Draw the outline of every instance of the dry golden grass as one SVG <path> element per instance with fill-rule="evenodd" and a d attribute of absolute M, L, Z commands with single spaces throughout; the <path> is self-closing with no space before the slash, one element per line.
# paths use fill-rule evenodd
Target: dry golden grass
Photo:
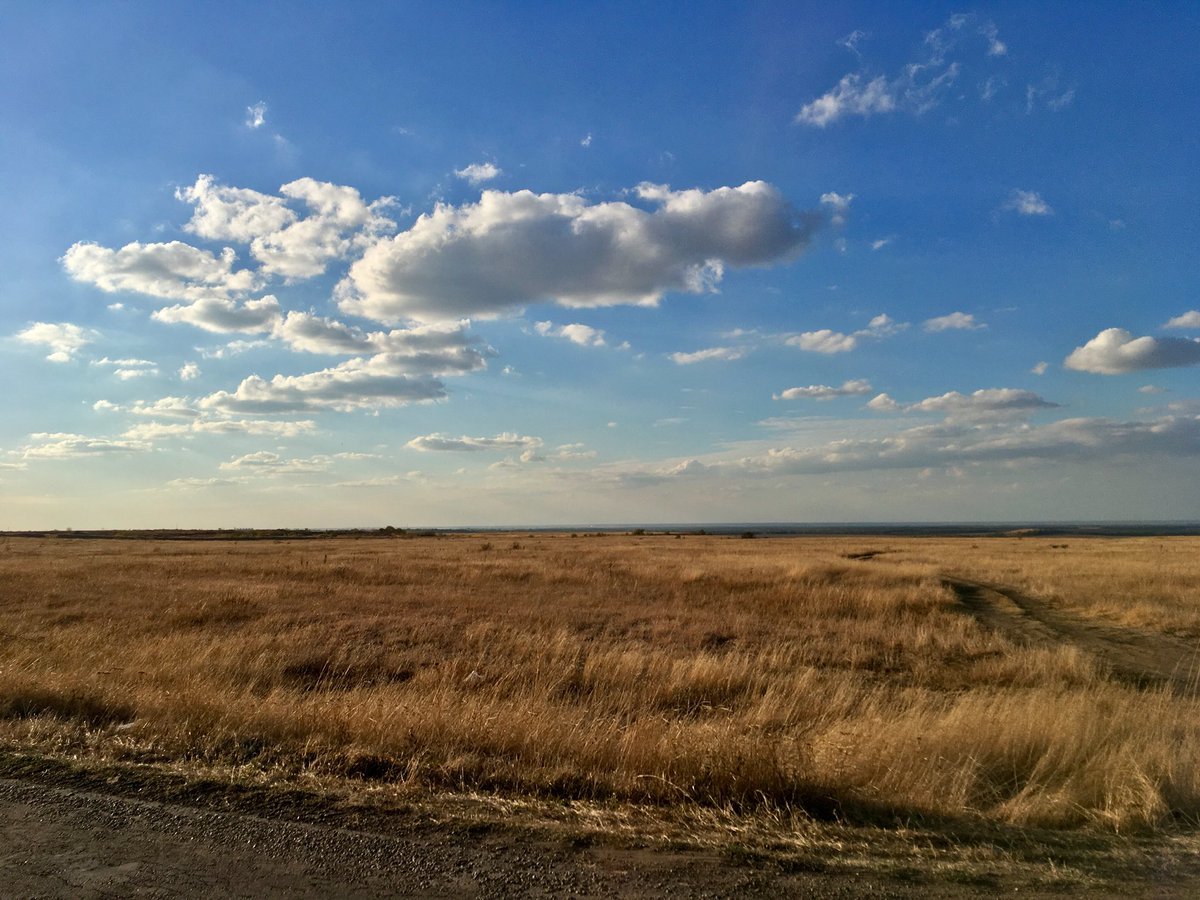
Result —
<path fill-rule="evenodd" d="M 718 537 L 551 535 L 219 542 L 10 539 L 0 542 L 0 739 L 8 745 L 95 758 L 236 767 L 507 795 L 620 801 L 885 821 L 893 817 L 964 817 L 1026 825 L 1156 827 L 1200 815 L 1200 700 L 1113 683 L 1086 652 L 1070 645 L 1022 647 L 980 626 L 938 576 L 943 572 L 1016 585 L 1085 614 L 1172 632 L 1200 623 L 1200 541 L 1189 539 L 1044 541 L 1028 540 L 795 538 L 747 541 Z M 891 551 L 866 561 L 844 557 L 872 548 Z"/>

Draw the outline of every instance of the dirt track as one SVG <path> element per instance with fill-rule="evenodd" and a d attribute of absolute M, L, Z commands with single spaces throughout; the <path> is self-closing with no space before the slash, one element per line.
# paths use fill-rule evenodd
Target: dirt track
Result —
<path fill-rule="evenodd" d="M 962 605 L 984 625 L 1023 645 L 1070 644 L 1095 657 L 1119 680 L 1146 688 L 1166 686 L 1178 694 L 1192 696 L 1200 694 L 1200 645 L 1161 634 L 1085 620 L 1013 588 L 946 576 L 944 580 L 955 592 Z"/>

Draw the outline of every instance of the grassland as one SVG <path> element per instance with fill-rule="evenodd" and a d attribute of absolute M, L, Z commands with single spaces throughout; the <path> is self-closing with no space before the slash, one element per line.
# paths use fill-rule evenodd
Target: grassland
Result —
<path fill-rule="evenodd" d="M 737 538 L 689 535 L 494 534 L 289 541 L 187 541 L 0 539 L 0 747 L 85 762 L 275 777 L 411 797 L 435 793 L 488 798 L 489 803 L 582 803 L 614 810 L 658 810 L 740 831 L 771 825 L 782 835 L 811 820 L 890 827 L 902 822 L 953 828 L 1025 828 L 1191 835 L 1200 816 L 1200 705 L 1186 672 L 1171 681 L 1124 678 L 1089 641 L 1135 634 L 1146 648 L 1191 646 L 1200 636 L 1200 538 Z M 980 615 L 949 578 L 1017 589 L 1080 630 L 1029 632 Z"/>

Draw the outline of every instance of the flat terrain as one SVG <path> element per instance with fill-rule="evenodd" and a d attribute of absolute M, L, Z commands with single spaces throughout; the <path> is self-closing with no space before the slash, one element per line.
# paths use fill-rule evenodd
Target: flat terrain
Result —
<path fill-rule="evenodd" d="M 1200 809 L 1200 709 L 1195 678 L 1200 637 L 1200 539 L 1189 537 L 740 537 L 685 534 L 491 534 L 219 541 L 0 537 L 0 816 L 10 850 L 0 870 L 23 894 L 258 893 L 275 884 L 281 893 L 735 895 L 793 893 L 836 896 L 985 892 L 1195 893 Z"/>

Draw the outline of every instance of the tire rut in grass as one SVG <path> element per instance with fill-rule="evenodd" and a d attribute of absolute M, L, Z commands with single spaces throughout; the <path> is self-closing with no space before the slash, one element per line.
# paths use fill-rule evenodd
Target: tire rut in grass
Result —
<path fill-rule="evenodd" d="M 1011 587 L 995 585 L 944 575 L 943 580 L 955 593 L 961 605 L 985 627 L 999 632 L 1022 646 L 1045 646 L 1064 643 L 1072 645 L 1097 658 L 1117 680 L 1143 688 L 1169 687 L 1177 695 L 1200 696 L 1200 644 L 1138 629 L 1085 620 Z"/>

